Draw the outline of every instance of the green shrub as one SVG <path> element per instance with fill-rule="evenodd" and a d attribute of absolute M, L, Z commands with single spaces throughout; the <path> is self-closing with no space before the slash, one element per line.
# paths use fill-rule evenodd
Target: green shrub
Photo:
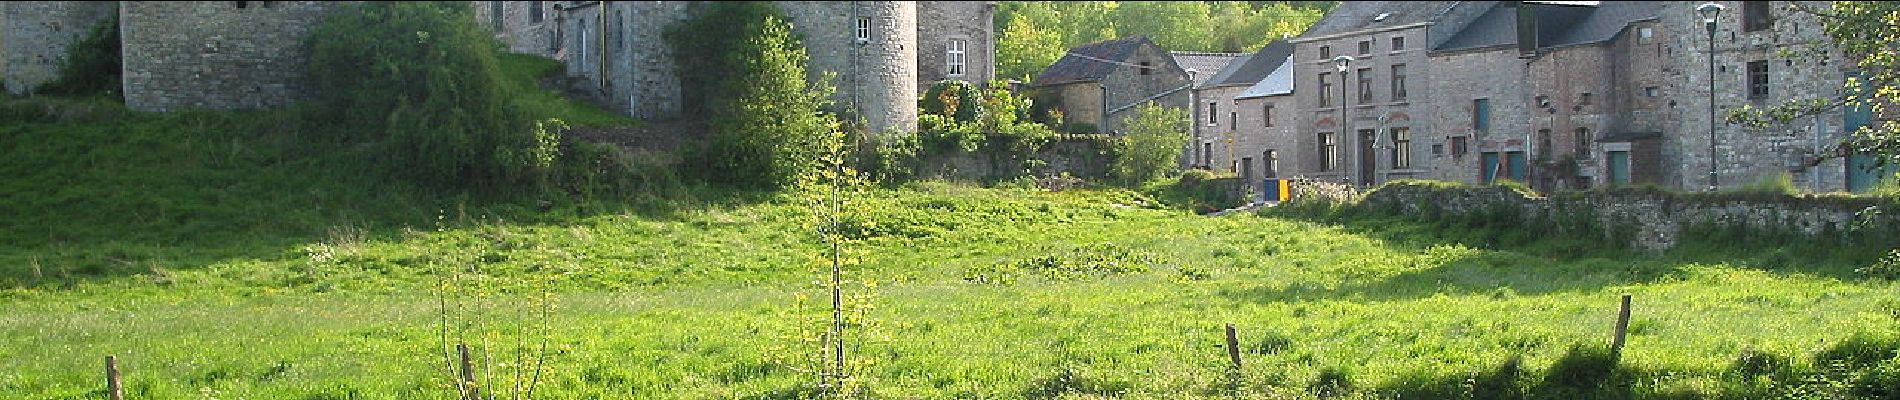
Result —
<path fill-rule="evenodd" d="M 1801 191 L 1794 186 L 1792 175 L 1785 171 L 1764 176 L 1751 183 L 1735 188 L 1722 191 L 1722 193 L 1757 198 L 1769 198 L 1793 196 Z"/>
<path fill-rule="evenodd" d="M 704 83 L 704 97 L 687 97 L 686 106 L 710 116 L 711 140 L 688 154 L 689 162 L 713 182 L 750 187 L 781 188 L 793 185 L 799 178 L 817 169 L 828 150 L 842 146 L 845 138 L 835 117 L 821 113 L 833 88 L 827 83 L 806 81 L 807 54 L 787 22 L 774 5 L 764 2 L 717 2 L 667 31 L 684 83 Z"/>
<path fill-rule="evenodd" d="M 1892 280 L 1900 280 L 1900 247 L 1890 251 L 1883 257 L 1871 265 L 1859 268 L 1855 271 L 1867 277 L 1875 279 Z"/>
<path fill-rule="evenodd" d="M 368 144 L 387 170 L 429 186 L 448 187 L 500 188 L 544 178 L 558 156 L 558 133 L 535 129 L 530 117 L 521 111 L 497 66 L 498 43 L 475 23 L 467 2 L 369 2 L 348 7 L 325 20 L 310 37 L 311 54 L 309 63 L 313 87 L 319 88 L 308 121 L 337 142 Z"/>
<path fill-rule="evenodd" d="M 121 60 L 120 31 L 116 12 L 97 25 L 83 38 L 69 47 L 66 58 L 59 67 L 59 77 L 38 87 L 33 91 L 40 94 L 81 96 L 90 95 L 103 95 L 116 99 L 121 99 Z"/>
<path fill-rule="evenodd" d="M 958 80 L 944 80 L 933 83 L 919 100 L 920 115 L 934 115 L 950 117 L 957 122 L 974 122 L 983 113 L 982 104 L 982 94 L 974 84 Z"/>
<path fill-rule="evenodd" d="M 1135 116 L 1129 120 L 1126 132 L 1114 146 L 1114 157 L 1109 166 L 1110 176 L 1124 185 L 1135 186 L 1156 179 L 1177 168 L 1177 160 L 1188 140 L 1189 120 L 1185 110 L 1174 108 L 1165 108 L 1151 101 L 1137 107 Z"/>

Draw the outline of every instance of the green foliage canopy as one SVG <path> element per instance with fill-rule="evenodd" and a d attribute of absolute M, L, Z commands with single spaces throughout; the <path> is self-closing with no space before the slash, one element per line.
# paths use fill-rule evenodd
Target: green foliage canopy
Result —
<path fill-rule="evenodd" d="M 1025 1 L 1000 3 L 994 24 L 999 30 L 996 62 L 1000 78 L 1027 80 L 1053 63 L 1068 49 L 1079 45 L 1131 35 L 1147 35 L 1163 48 L 1178 51 L 1208 51 L 1241 52 L 1256 51 L 1273 40 L 1298 34 L 1320 18 L 1333 2 L 1239 2 L 1089 1 L 1061 2 Z"/>
<path fill-rule="evenodd" d="M 1127 122 L 1126 134 L 1115 144 L 1116 156 L 1110 165 L 1110 175 L 1125 184 L 1137 185 L 1160 177 L 1177 165 L 1177 159 L 1188 142 L 1189 120 L 1185 110 L 1177 108 L 1165 108 L 1151 101 L 1137 107 L 1136 115 Z"/>
<path fill-rule="evenodd" d="M 807 54 L 785 18 L 768 2 L 717 2 L 667 32 L 685 82 L 711 82 L 703 97 L 688 98 L 687 109 L 703 112 L 711 118 L 712 139 L 689 156 L 705 176 L 718 183 L 771 188 L 790 187 L 820 167 L 822 157 L 842 142 L 836 117 L 822 113 L 832 89 L 827 83 L 806 81 Z"/>

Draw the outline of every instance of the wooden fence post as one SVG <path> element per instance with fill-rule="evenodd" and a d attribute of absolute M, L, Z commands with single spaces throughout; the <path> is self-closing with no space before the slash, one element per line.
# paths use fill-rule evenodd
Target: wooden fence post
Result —
<path fill-rule="evenodd" d="M 1628 326 L 1631 315 L 1631 295 L 1627 294 L 1622 294 L 1620 301 L 1620 306 L 1611 347 L 1612 352 L 1620 353 L 1626 341 Z"/>
<path fill-rule="evenodd" d="M 123 400 L 121 377 L 115 356 L 107 355 L 106 360 L 107 395 L 109 400 Z"/>
<path fill-rule="evenodd" d="M 1228 354 L 1232 364 L 1235 369 L 1240 369 L 1242 364 L 1239 343 L 1235 326 L 1230 323 L 1226 325 L 1226 341 Z"/>
<path fill-rule="evenodd" d="M 461 381 L 457 383 L 460 391 L 463 395 L 463 399 L 468 400 L 478 400 L 481 398 L 475 380 L 473 367 L 469 349 L 467 345 L 463 343 L 458 343 L 457 348 L 460 358 L 460 369 Z"/>

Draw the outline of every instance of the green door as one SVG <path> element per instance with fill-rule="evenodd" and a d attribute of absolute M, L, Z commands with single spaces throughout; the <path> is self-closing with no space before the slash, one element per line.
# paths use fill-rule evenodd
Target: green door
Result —
<path fill-rule="evenodd" d="M 1481 155 L 1481 176 L 1480 183 L 1489 185 L 1494 182 L 1498 176 L 1499 168 L 1499 153 L 1495 152 L 1483 152 Z"/>
<path fill-rule="evenodd" d="M 1520 151 L 1506 153 L 1507 162 L 1509 169 L 1508 177 L 1512 180 L 1522 183 L 1528 183 L 1527 175 L 1528 169 L 1526 154 L 1527 153 Z"/>
<path fill-rule="evenodd" d="M 1630 174 L 1629 153 L 1626 151 L 1606 151 L 1610 184 L 1613 186 L 1627 186 L 1630 182 Z"/>

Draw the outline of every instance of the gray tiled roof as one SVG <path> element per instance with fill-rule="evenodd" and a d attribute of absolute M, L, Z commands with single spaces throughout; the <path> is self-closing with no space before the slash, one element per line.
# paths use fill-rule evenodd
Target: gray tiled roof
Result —
<path fill-rule="evenodd" d="M 1632 22 L 1657 18 L 1665 3 L 1652 1 L 1630 1 L 1626 2 L 1604 2 L 1596 6 L 1561 4 L 1530 4 L 1538 22 L 1538 34 L 1542 39 L 1539 47 L 1545 47 L 1604 42 L 1612 39 Z M 1482 48 L 1517 44 L 1517 28 L 1518 8 L 1507 4 L 1501 4 L 1494 7 L 1434 49 L 1439 51 Z"/>
<path fill-rule="evenodd" d="M 1201 87 L 1214 78 L 1235 61 L 1243 57 L 1244 53 L 1220 53 L 1172 51 L 1169 55 L 1174 58 L 1176 63 L 1185 70 L 1194 70 L 1195 87 Z"/>
<path fill-rule="evenodd" d="M 1304 37 L 1320 36 L 1423 22 L 1433 21 L 1459 2 L 1455 1 L 1343 1 L 1320 20 L 1299 36 Z M 1385 14 L 1385 18 L 1377 18 Z"/>
<path fill-rule="evenodd" d="M 1075 47 L 1032 80 L 1035 86 L 1040 86 L 1079 82 L 1099 81 L 1123 66 L 1115 63 L 1088 59 L 1092 58 L 1125 62 L 1136 50 L 1145 45 L 1154 46 L 1153 42 L 1146 36 L 1133 36 L 1091 43 Z"/>
<path fill-rule="evenodd" d="M 1291 60 L 1290 55 L 1281 59 L 1281 63 L 1268 75 L 1236 97 L 1238 99 L 1291 94 L 1294 88 L 1292 74 L 1294 64 Z"/>
<path fill-rule="evenodd" d="M 1214 87 L 1236 85 L 1252 85 L 1257 83 L 1284 62 L 1285 58 L 1292 54 L 1293 46 L 1284 40 L 1275 40 L 1267 45 L 1257 52 L 1245 55 L 1231 63 L 1212 78 L 1205 82 L 1204 87 Z"/>

